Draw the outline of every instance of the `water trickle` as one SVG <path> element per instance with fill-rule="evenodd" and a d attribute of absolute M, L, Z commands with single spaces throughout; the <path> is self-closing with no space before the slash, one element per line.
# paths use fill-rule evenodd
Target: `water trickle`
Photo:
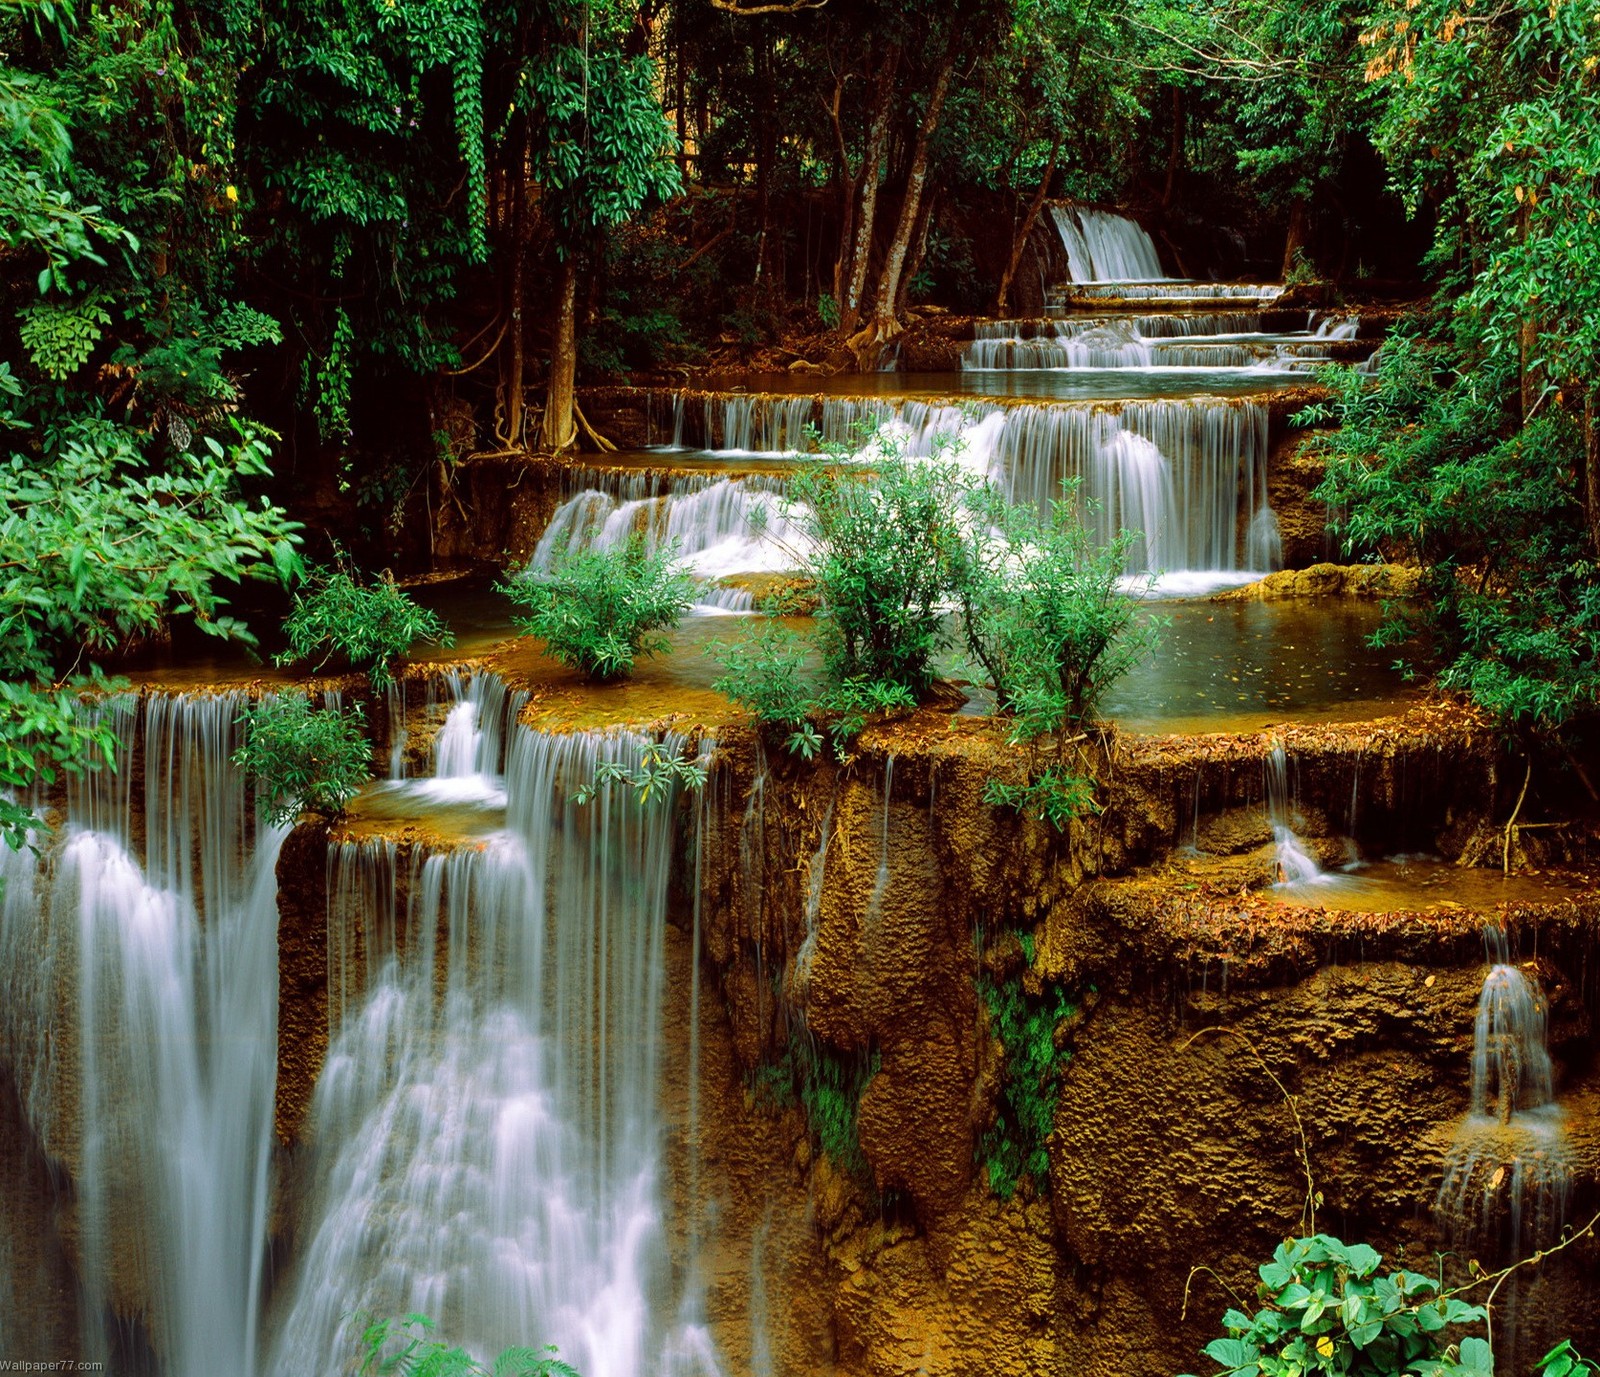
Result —
<path fill-rule="evenodd" d="M 886 756 L 884 783 L 880 858 L 866 912 L 865 926 L 869 939 L 875 938 L 881 922 L 882 906 L 889 882 L 889 849 L 892 784 L 895 759 L 893 752 Z"/>
<path fill-rule="evenodd" d="M 1506 1261 L 1553 1242 L 1565 1221 L 1573 1177 L 1561 1109 L 1554 1099 L 1554 1071 L 1547 1044 L 1547 1005 L 1538 986 L 1523 969 L 1510 963 L 1504 932 L 1491 928 L 1485 935 L 1492 963 L 1483 985 L 1475 1015 L 1470 1110 L 1453 1138 L 1435 1208 L 1456 1240 Z"/>
<path fill-rule="evenodd" d="M 1282 741 L 1275 741 L 1265 760 L 1267 812 L 1276 847 L 1277 889 L 1290 891 L 1326 883 L 1329 878 L 1292 828 L 1292 798 L 1289 781 L 1287 754 Z"/>
<path fill-rule="evenodd" d="M 795 992 L 798 1002 L 803 1004 L 809 982 L 820 926 L 821 908 L 825 879 L 827 855 L 832 836 L 833 822 L 837 798 L 835 793 L 830 798 L 822 821 L 818 845 L 808 864 L 805 906 L 805 935 L 795 958 L 794 974 Z"/>

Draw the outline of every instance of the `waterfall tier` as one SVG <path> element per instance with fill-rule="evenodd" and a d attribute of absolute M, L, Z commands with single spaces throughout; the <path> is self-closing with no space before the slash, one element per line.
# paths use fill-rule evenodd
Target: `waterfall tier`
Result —
<path fill-rule="evenodd" d="M 572 797 L 603 760 L 636 768 L 651 740 L 631 733 L 548 734 L 511 726 L 498 767 L 500 724 L 514 719 L 510 698 L 493 675 L 462 682 L 435 754 L 439 768 L 503 768 L 506 828 L 478 844 L 400 852 L 385 840 L 336 844 L 329 865 L 330 988 L 339 991 L 328 1057 L 314 1096 L 308 1135 L 316 1154 L 299 1258 L 271 1372 L 338 1371 L 354 1345 L 351 1312 L 433 1314 L 446 1324 L 451 1340 L 483 1354 L 529 1340 L 552 1344 L 587 1377 L 711 1372 L 709 1342 L 669 1296 L 657 1097 L 660 1069 L 662 947 L 674 832 L 671 799 L 642 808 L 621 785 L 582 807 Z"/>
<path fill-rule="evenodd" d="M 0 846 L 0 1046 L 19 1081 L 32 1131 L 73 1181 L 85 1357 L 112 1365 L 121 1352 L 115 1314 L 142 1313 L 162 1374 L 255 1373 L 266 1250 L 269 1157 L 277 1051 L 276 855 L 284 830 L 256 826 L 244 779 L 231 763 L 244 693 L 113 698 L 92 709 L 109 717 L 118 743 L 117 770 L 88 773 L 70 787 L 66 819 L 42 860 Z"/>
<path fill-rule="evenodd" d="M 1358 324 L 1353 319 L 1330 317 L 1318 322 L 1309 318 L 1304 332 L 1269 334 L 1260 331 L 1260 312 L 1147 315 L 1028 322 L 1012 321 L 980 321 L 962 359 L 963 369 L 990 370 L 1145 368 L 1252 369 L 1264 372 L 1306 372 L 1329 361 L 1333 341 L 1353 339 Z"/>
<path fill-rule="evenodd" d="M 1044 505 L 1059 495 L 1063 479 L 1078 478 L 1091 526 L 1103 541 L 1125 528 L 1143 536 L 1130 553 L 1129 571 L 1234 573 L 1278 568 L 1282 554 L 1266 495 L 1267 411 L 1259 402 L 1204 399 L 1135 401 L 1116 405 L 1061 403 L 1020 404 L 766 394 L 712 394 L 694 409 L 688 421 L 714 453 L 792 458 L 810 446 L 813 428 L 824 440 L 849 445 L 875 426 L 891 432 L 914 459 L 943 452 L 976 474 L 991 477 L 1012 500 Z M 712 479 L 697 473 L 663 484 L 622 473 L 569 499 L 555 513 L 532 558 L 533 567 L 546 567 L 563 548 L 614 547 L 637 531 L 653 542 L 677 539 L 690 564 L 704 577 L 791 569 L 801 536 L 782 499 L 782 480 L 765 475 Z"/>
<path fill-rule="evenodd" d="M 1493 928 L 1485 935 L 1493 962 L 1482 986 L 1474 1022 L 1470 1108 L 1450 1147 L 1435 1209 L 1460 1241 L 1508 1261 L 1555 1240 L 1566 1217 L 1573 1179 L 1562 1114 L 1554 1094 L 1554 1070 L 1548 1047 L 1547 1008 L 1542 992 L 1525 971 L 1511 963 L 1504 934 Z"/>
<path fill-rule="evenodd" d="M 1073 283 L 1115 282 L 1163 280 L 1164 276 L 1154 242 L 1146 231 L 1131 218 L 1095 208 L 1057 203 L 1051 206 L 1051 213 L 1066 252 Z"/>

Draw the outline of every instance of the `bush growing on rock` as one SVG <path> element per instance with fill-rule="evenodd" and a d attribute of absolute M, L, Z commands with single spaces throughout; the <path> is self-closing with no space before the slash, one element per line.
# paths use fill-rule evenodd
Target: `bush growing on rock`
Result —
<path fill-rule="evenodd" d="M 373 688 L 382 691 L 392 682 L 394 661 L 420 639 L 442 646 L 453 645 L 453 636 L 434 612 L 420 607 L 386 575 L 367 585 L 344 569 L 311 573 L 306 590 L 295 597 L 293 610 L 283 625 L 289 648 L 276 658 L 279 665 L 305 661 L 319 655 L 317 671 L 338 655 L 354 669 L 365 672 Z"/>
<path fill-rule="evenodd" d="M 542 639 L 552 657 L 583 672 L 591 680 L 602 682 L 627 677 L 639 657 L 663 653 L 669 643 L 658 633 L 676 626 L 693 602 L 696 580 L 679 558 L 677 541 L 651 549 L 637 532 L 618 548 L 570 551 L 558 557 L 549 570 L 532 570 L 501 583 L 500 591 L 530 611 L 516 622 L 524 633 Z"/>
<path fill-rule="evenodd" d="M 266 820 L 275 826 L 292 823 L 303 811 L 329 816 L 339 813 L 370 775 L 370 750 L 361 708 L 315 707 L 306 695 L 292 692 L 263 699 L 249 707 L 240 718 L 244 739 L 233 758 L 235 765 L 257 780 L 257 798 Z"/>
<path fill-rule="evenodd" d="M 1126 531 L 1100 546 L 1086 525 L 1075 482 L 1066 484 L 1047 514 L 1009 502 L 991 483 L 962 469 L 959 437 L 938 437 L 928 458 L 911 458 L 898 438 L 880 431 L 864 448 L 869 470 L 846 464 L 842 446 L 824 447 L 825 458 L 791 483 L 792 521 L 804 537 L 793 553 L 817 599 L 821 672 L 808 682 L 804 647 L 795 633 L 768 625 L 724 651 L 728 671 L 715 686 L 784 734 L 787 748 L 810 759 L 822 745 L 818 721 L 824 719 L 839 754 L 872 713 L 910 709 L 932 685 L 938 654 L 960 635 L 980 676 L 993 686 L 1013 741 L 1034 746 L 1023 781 L 992 780 L 990 803 L 1038 812 L 1058 827 L 1093 806 L 1092 783 L 1065 736 L 1090 718 L 1104 690 L 1137 662 L 1158 635 L 1159 619 L 1137 620 L 1137 604 L 1121 590 L 1122 570 L 1139 534 Z"/>

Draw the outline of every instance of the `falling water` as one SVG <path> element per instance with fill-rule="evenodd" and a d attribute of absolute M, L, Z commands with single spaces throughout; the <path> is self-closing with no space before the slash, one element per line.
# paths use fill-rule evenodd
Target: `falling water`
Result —
<path fill-rule="evenodd" d="M 1474 1025 L 1470 1108 L 1449 1149 L 1435 1209 L 1459 1240 L 1508 1261 L 1553 1241 L 1565 1220 L 1572 1181 L 1561 1109 L 1555 1101 L 1553 1067 L 1547 1044 L 1547 1007 L 1541 991 L 1523 970 L 1510 963 L 1504 932 L 1491 928 L 1485 935 L 1492 963 L 1481 990 Z"/>
<path fill-rule="evenodd" d="M 1153 241 L 1145 230 L 1129 217 L 1091 208 L 1057 203 L 1051 206 L 1051 212 L 1066 251 L 1072 282 L 1079 283 L 1165 280 Z"/>
<path fill-rule="evenodd" d="M 837 799 L 836 795 L 830 797 L 821 826 L 818 845 L 809 862 L 807 869 L 805 909 L 805 935 L 796 956 L 794 967 L 795 992 L 802 1003 L 808 986 L 818 938 L 828 850 L 832 838 L 833 820 Z"/>
<path fill-rule="evenodd" d="M 314 1193 L 302 1224 L 303 1247 L 271 1366 L 285 1377 L 339 1370 L 352 1350 L 352 1312 L 433 1314 L 452 1340 L 486 1355 L 512 1343 L 552 1344 L 587 1377 L 711 1370 L 708 1339 L 675 1321 L 665 1257 L 657 1088 L 659 1081 L 662 950 L 674 818 L 670 801 L 642 807 L 619 785 L 585 808 L 571 798 L 602 759 L 637 766 L 648 739 L 629 733 L 548 734 L 517 727 L 506 766 L 508 828 L 486 843 L 414 856 L 403 941 L 371 942 L 363 990 L 333 1039 L 311 1112 Z M 341 912 L 335 902 L 330 918 L 385 926 L 382 914 Z"/>
<path fill-rule="evenodd" d="M 29 1120 L 42 1145 L 71 1175 L 77 1210 L 85 1358 L 109 1363 L 117 1352 L 108 1317 L 142 1308 L 159 1373 L 187 1377 L 256 1371 L 258 1308 L 265 1258 L 270 1134 L 276 1072 L 276 855 L 285 831 L 255 824 L 243 779 L 231 762 L 244 694 L 130 697 L 100 705 L 119 741 L 118 770 L 88 775 L 69 791 L 67 820 L 34 883 L 27 856 L 9 856 L 0 929 L 0 1045 L 22 1090 Z M 136 734 L 144 739 L 142 779 L 132 771 Z"/>
<path fill-rule="evenodd" d="M 1281 741 L 1275 741 L 1265 760 L 1267 812 L 1276 847 L 1277 888 L 1290 891 L 1326 883 L 1330 880 L 1292 828 L 1291 794 L 1289 784 L 1287 754 Z"/>
<path fill-rule="evenodd" d="M 709 481 L 701 474 L 673 481 L 663 492 L 624 478 L 606 488 L 587 488 L 559 506 L 536 548 L 529 567 L 547 569 L 559 554 L 570 550 L 619 548 L 637 532 L 651 549 L 675 540 L 690 569 L 706 579 L 791 568 L 804 538 L 776 499 L 783 487 L 772 480 L 750 476 Z M 723 612 L 749 609 L 734 590 L 706 589 L 701 600 Z"/>

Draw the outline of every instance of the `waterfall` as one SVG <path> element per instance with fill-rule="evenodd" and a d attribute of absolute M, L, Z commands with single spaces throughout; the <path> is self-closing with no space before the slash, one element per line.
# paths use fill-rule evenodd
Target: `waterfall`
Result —
<path fill-rule="evenodd" d="M 891 401 L 845 397 L 804 398 L 825 437 L 858 438 L 862 426 L 887 423 L 911 457 L 927 457 L 952 439 L 960 441 L 954 457 L 974 474 L 990 476 L 1011 499 L 1044 505 L 1059 496 L 1063 479 L 1078 477 L 1098 539 L 1109 540 L 1123 527 L 1144 536 L 1130 557 L 1129 573 L 1147 570 L 1228 572 L 1272 569 L 1279 561 L 1269 540 L 1244 541 L 1267 505 L 1268 418 L 1265 407 L 1256 402 L 1195 399 L 1132 401 L 1118 405 L 1044 403 L 1004 405 L 907 398 Z M 717 487 L 672 501 L 659 527 L 697 533 L 684 544 L 701 573 L 792 567 L 799 534 L 770 495 L 775 484 L 760 489 L 766 525 L 753 524 L 731 500 L 716 521 L 700 521 Z M 797 399 L 757 394 L 707 398 L 705 423 L 714 434 L 724 428 L 722 409 L 733 407 L 755 429 L 769 404 L 786 415 Z M 610 520 L 590 528 L 596 541 L 612 538 Z M 722 480 L 729 489 L 755 480 Z"/>
<path fill-rule="evenodd" d="M 302 1222 L 300 1261 L 289 1290 L 270 1370 L 288 1377 L 341 1370 L 353 1350 L 355 1312 L 434 1315 L 452 1341 L 487 1356 L 511 1344 L 553 1345 L 587 1377 L 713 1370 L 707 1336 L 675 1318 L 665 1252 L 658 1108 L 664 925 L 674 834 L 671 802 L 642 807 L 619 785 L 583 808 L 571 796 L 603 759 L 636 766 L 650 741 L 631 732 L 547 734 L 518 726 L 511 736 L 505 770 L 507 827 L 484 844 L 413 852 L 405 882 L 406 914 L 332 899 L 330 926 L 362 925 L 369 957 L 347 1012 L 335 1029 L 309 1117 L 314 1191 Z M 367 860 L 340 855 L 333 872 Z"/>
<path fill-rule="evenodd" d="M 1276 848 L 1277 888 L 1290 891 L 1326 883 L 1332 878 L 1325 873 L 1292 828 L 1292 797 L 1289 784 L 1287 754 L 1281 741 L 1275 741 L 1265 761 L 1267 812 Z"/>
<path fill-rule="evenodd" d="M 1072 281 L 1076 283 L 1141 280 L 1164 280 L 1158 255 L 1150 235 L 1131 218 L 1102 210 L 1056 203 L 1051 205 L 1051 212 L 1066 251 Z"/>
<path fill-rule="evenodd" d="M 118 739 L 117 771 L 88 774 L 70 787 L 66 821 L 34 875 L 31 855 L 7 854 L 0 918 L 0 1046 L 17 1080 L 34 1133 L 74 1182 L 86 1358 L 110 1363 L 119 1351 L 112 1316 L 142 1314 L 159 1373 L 171 1377 L 255 1373 L 268 1211 L 268 1168 L 277 1059 L 276 855 L 286 830 L 256 825 L 243 778 L 231 763 L 244 693 L 117 698 L 87 710 L 108 716 Z M 143 772 L 134 775 L 135 741 L 143 738 Z"/>
<path fill-rule="evenodd" d="M 637 531 L 652 549 L 676 539 L 685 562 L 702 578 L 709 579 L 744 573 L 780 571 L 793 565 L 792 551 L 801 537 L 774 497 L 781 493 L 781 483 L 755 476 L 711 480 L 695 475 L 674 480 L 664 492 L 654 487 L 642 492 L 636 480 L 587 489 L 566 500 L 557 510 L 535 549 L 529 568 L 548 569 L 559 554 L 569 550 L 619 548 Z M 739 598 L 714 589 L 706 589 L 707 604 L 721 611 L 748 610 Z"/>
<path fill-rule="evenodd" d="M 1470 1108 L 1453 1138 L 1434 1208 L 1457 1241 L 1510 1261 L 1554 1241 L 1565 1221 L 1573 1177 L 1561 1110 L 1555 1100 L 1553 1064 L 1547 1047 L 1547 1005 L 1536 983 L 1510 960 L 1504 933 L 1494 928 L 1485 933 L 1491 963 L 1480 994 L 1474 1022 Z"/>
<path fill-rule="evenodd" d="M 1266 347 L 1230 337 L 1260 333 L 1259 312 L 1225 313 L 1165 314 L 1036 321 L 982 321 L 975 323 L 973 340 L 963 352 L 962 367 L 968 370 L 1016 370 L 1157 366 L 1232 367 L 1256 363 L 1265 355 Z"/>
<path fill-rule="evenodd" d="M 1190 282 L 1162 279 L 1154 282 L 1084 281 L 1075 280 L 1064 289 L 1063 295 L 1087 301 L 1135 301 L 1166 304 L 1179 308 L 1196 301 L 1248 301 L 1261 306 L 1274 301 L 1285 291 L 1280 284 L 1265 284 Z"/>

